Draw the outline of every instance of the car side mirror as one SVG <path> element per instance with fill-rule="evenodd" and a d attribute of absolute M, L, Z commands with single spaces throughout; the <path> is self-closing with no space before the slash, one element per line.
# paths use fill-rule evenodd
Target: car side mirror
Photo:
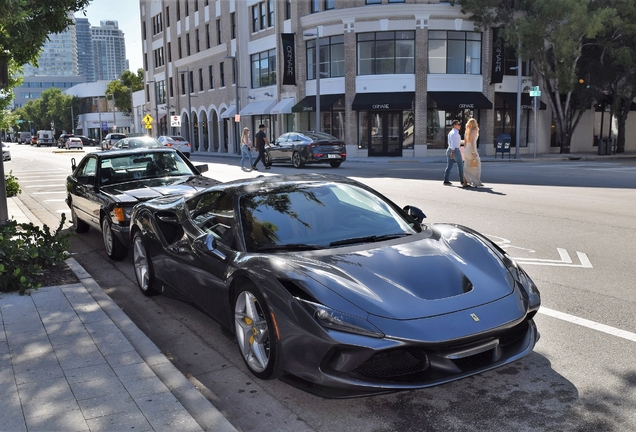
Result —
<path fill-rule="evenodd" d="M 423 211 L 416 207 L 407 205 L 403 209 L 409 216 L 419 223 L 422 223 L 426 216 L 423 212 Z"/>
<path fill-rule="evenodd" d="M 209 169 L 208 165 L 199 165 L 194 167 L 201 173 L 207 172 Z"/>
<path fill-rule="evenodd" d="M 224 261 L 226 259 L 226 255 L 221 252 L 217 247 L 217 242 L 215 236 L 210 233 L 208 234 L 204 234 L 196 238 L 193 243 L 195 249 L 203 253 L 208 254 L 213 254 L 218 258 Z"/>

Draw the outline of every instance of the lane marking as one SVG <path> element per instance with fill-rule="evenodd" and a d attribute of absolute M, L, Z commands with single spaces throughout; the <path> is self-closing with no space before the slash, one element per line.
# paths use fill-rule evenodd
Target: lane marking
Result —
<path fill-rule="evenodd" d="M 538 312 L 542 314 L 578 325 L 584 327 L 634 342 L 636 342 L 636 334 L 631 332 L 630 332 L 582 318 L 578 317 L 551 309 L 543 307 L 541 307 Z"/>
<path fill-rule="evenodd" d="M 583 268 L 593 268 L 591 262 L 585 253 L 577 251 L 577 255 L 581 264 L 574 264 L 567 251 L 562 248 L 556 248 L 560 256 L 560 260 L 539 259 L 529 258 L 512 258 L 521 265 L 532 265 L 555 266 Z"/>
<path fill-rule="evenodd" d="M 47 200 L 43 200 L 43 202 L 65 202 L 65 199 L 49 199 Z"/>
<path fill-rule="evenodd" d="M 61 194 L 65 194 L 68 192 L 66 191 L 50 191 L 46 192 L 33 192 L 30 194 L 36 195 L 51 194 L 56 193 Z"/>

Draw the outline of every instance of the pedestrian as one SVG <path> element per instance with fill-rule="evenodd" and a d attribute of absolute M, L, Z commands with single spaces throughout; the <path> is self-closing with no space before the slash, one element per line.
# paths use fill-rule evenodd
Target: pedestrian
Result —
<path fill-rule="evenodd" d="M 481 163 L 479 155 L 477 151 L 477 141 L 479 134 L 479 127 L 477 121 L 472 117 L 467 123 L 465 128 L 464 143 L 465 141 L 464 154 L 464 184 L 475 187 L 483 186 L 480 179 L 481 175 Z"/>
<path fill-rule="evenodd" d="M 256 166 L 260 160 L 262 161 L 265 169 L 270 169 L 271 167 L 267 165 L 265 153 L 265 145 L 269 146 L 270 145 L 265 132 L 264 133 L 265 125 L 263 124 L 258 125 L 259 131 L 255 135 L 255 141 L 258 152 L 258 156 L 252 166 L 252 170 L 259 170 Z"/>
<path fill-rule="evenodd" d="M 240 144 L 241 152 L 241 166 L 242 170 L 246 170 L 244 163 L 247 155 L 249 158 L 249 166 L 252 167 L 253 163 L 251 151 L 252 149 L 252 143 L 250 139 L 250 132 L 249 128 L 245 127 L 241 138 L 241 146 Z"/>
<path fill-rule="evenodd" d="M 461 146 L 461 137 L 459 131 L 461 127 L 461 122 L 458 120 L 453 120 L 452 125 L 452 129 L 448 135 L 448 147 L 446 152 L 447 158 L 447 166 L 444 175 L 444 185 L 452 185 L 449 179 L 453 164 L 457 163 L 458 167 L 460 181 L 464 187 L 466 184 L 464 178 L 464 173 L 462 156 L 460 148 Z"/>

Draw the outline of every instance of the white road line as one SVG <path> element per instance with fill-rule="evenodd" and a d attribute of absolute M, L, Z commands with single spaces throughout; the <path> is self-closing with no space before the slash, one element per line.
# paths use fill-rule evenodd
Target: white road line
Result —
<path fill-rule="evenodd" d="M 43 200 L 43 202 L 65 202 L 65 199 L 49 199 L 47 200 Z"/>
<path fill-rule="evenodd" d="M 62 185 L 53 183 L 54 184 L 44 184 L 26 185 L 23 187 L 27 188 L 39 188 L 50 187 L 54 187 L 58 188 Z"/>
<path fill-rule="evenodd" d="M 539 313 L 558 319 L 572 323 L 581 326 L 595 330 L 614 336 L 634 342 L 636 342 L 636 334 L 592 321 L 547 308 L 541 306 Z"/>
<path fill-rule="evenodd" d="M 58 193 L 65 194 L 68 192 L 64 190 L 65 191 L 57 191 L 39 192 L 34 192 L 31 194 L 35 195 L 38 195 Z"/>

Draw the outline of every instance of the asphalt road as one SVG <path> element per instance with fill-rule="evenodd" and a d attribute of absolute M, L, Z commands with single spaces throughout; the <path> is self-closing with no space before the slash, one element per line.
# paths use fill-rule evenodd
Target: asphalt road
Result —
<path fill-rule="evenodd" d="M 279 381 L 258 381 L 248 373 L 233 342 L 223 335 L 216 323 L 182 301 L 161 296 L 146 298 L 137 290 L 130 259 L 117 264 L 106 258 L 100 234 L 94 231 L 72 238 L 73 255 L 144 332 L 161 348 L 182 372 L 188 375 L 239 430 L 404 431 L 636 431 L 636 367 L 631 359 L 636 358 L 636 298 L 633 271 L 636 249 L 634 219 L 636 212 L 636 159 L 607 159 L 603 160 L 506 162 L 485 163 L 482 179 L 487 187 L 476 189 L 442 186 L 443 163 L 403 162 L 370 163 L 349 161 L 336 170 L 326 167 L 309 167 L 304 170 L 348 175 L 375 188 L 401 205 L 412 204 L 424 210 L 430 222 L 453 222 L 467 225 L 490 236 L 517 258 L 541 289 L 543 306 L 536 320 L 541 336 L 534 353 L 512 365 L 446 385 L 423 390 L 347 400 L 326 400 L 308 394 Z M 70 156 L 80 159 L 82 154 L 54 153 L 52 149 L 12 146 L 13 161 L 5 163 L 5 172 L 14 171 L 22 188 L 21 200 L 44 222 L 53 226 L 66 209 L 64 179 L 70 171 Z M 209 162 L 210 170 L 206 175 L 222 180 L 253 176 L 298 172 L 291 167 L 275 167 L 268 172 L 241 172 L 238 159 L 194 157 L 194 162 Z M 455 171 L 450 179 L 458 184 Z"/>

